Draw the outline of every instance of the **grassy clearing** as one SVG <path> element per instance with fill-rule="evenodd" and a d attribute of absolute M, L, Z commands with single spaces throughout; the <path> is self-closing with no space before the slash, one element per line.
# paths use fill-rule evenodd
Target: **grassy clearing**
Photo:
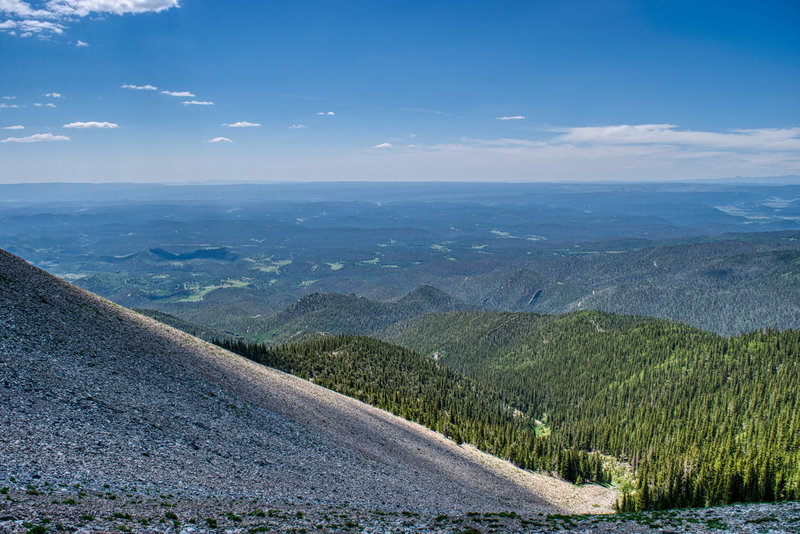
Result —
<path fill-rule="evenodd" d="M 216 289 L 229 288 L 243 288 L 249 286 L 249 281 L 245 280 L 229 279 L 221 281 L 223 283 L 216 285 L 210 285 L 193 289 L 193 293 L 183 298 L 176 300 L 176 302 L 197 302 L 202 301 L 205 296 Z"/>
<path fill-rule="evenodd" d="M 547 422 L 547 416 L 548 415 L 544 414 L 541 420 L 535 420 L 535 432 L 537 436 L 545 437 L 551 435 L 551 430 Z"/>
<path fill-rule="evenodd" d="M 250 268 L 262 272 L 279 274 L 280 268 L 291 264 L 293 260 L 289 259 L 277 260 L 273 260 L 272 256 L 263 259 L 245 258 L 243 260 L 252 264 Z"/>

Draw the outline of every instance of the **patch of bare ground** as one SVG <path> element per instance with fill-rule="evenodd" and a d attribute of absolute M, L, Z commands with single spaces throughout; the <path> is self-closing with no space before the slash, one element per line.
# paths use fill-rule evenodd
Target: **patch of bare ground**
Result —
<path fill-rule="evenodd" d="M 374 517 L 415 523 L 418 517 L 450 517 L 505 512 L 529 516 L 540 514 L 609 513 L 616 494 L 611 488 L 575 487 L 554 478 L 525 471 L 467 446 L 460 446 L 428 429 L 295 377 L 259 365 L 118 306 L 57 279 L 0 250 L 0 486 L 9 487 L 7 496 L 0 495 L 0 513 L 12 518 L 0 522 L 5 530 L 21 521 L 39 527 L 44 519 L 100 532 L 112 525 L 137 530 L 176 528 L 165 514 L 170 511 L 200 530 L 206 517 L 223 524 L 217 512 L 243 517 L 252 511 L 245 504 L 318 519 L 333 509 L 356 510 L 353 521 Z M 148 501 L 163 496 L 178 496 L 174 507 Z M 104 521 L 97 529 L 80 515 Z M 146 526 L 116 513 L 147 520 Z"/>

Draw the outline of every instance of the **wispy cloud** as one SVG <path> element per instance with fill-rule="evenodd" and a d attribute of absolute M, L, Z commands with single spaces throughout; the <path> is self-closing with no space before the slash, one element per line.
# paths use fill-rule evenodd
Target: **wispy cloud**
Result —
<path fill-rule="evenodd" d="M 320 116 L 334 116 L 335 114 L 336 113 L 332 111 L 329 111 L 325 112 L 317 112 L 316 114 Z"/>
<path fill-rule="evenodd" d="M 89 44 L 86 42 L 79 40 L 77 40 L 76 45 L 76 47 L 89 47 Z"/>
<path fill-rule="evenodd" d="M 293 129 L 305 129 L 306 127 L 305 125 L 301 124 L 293 124 L 288 128 Z"/>
<path fill-rule="evenodd" d="M 84 129 L 110 129 L 119 128 L 118 124 L 109 122 L 87 121 L 89 122 L 74 122 L 68 123 L 63 125 L 63 128 Z"/>
<path fill-rule="evenodd" d="M 9 130 L 23 130 L 25 129 L 23 125 L 14 125 L 10 126 L 7 126 L 2 129 Z"/>
<path fill-rule="evenodd" d="M 516 115 L 512 116 L 499 116 L 495 118 L 498 120 L 504 121 L 513 120 L 522 120 L 526 119 L 526 117 L 522 115 Z"/>
<path fill-rule="evenodd" d="M 16 96 L 3 96 L 2 99 L 7 100 L 13 100 L 17 98 Z"/>
<path fill-rule="evenodd" d="M 45 107 L 54 108 L 58 107 L 54 104 L 52 103 L 43 103 L 37 102 L 32 104 L 34 105 L 32 106 L 39 107 Z"/>
<path fill-rule="evenodd" d="M 50 11 L 43 9 L 34 9 L 28 3 L 21 0 L 0 0 L 0 12 L 5 13 L 8 15 L 20 17 L 29 17 L 36 18 L 41 17 L 46 18 L 54 16 Z"/>
<path fill-rule="evenodd" d="M 207 141 L 210 143 L 230 143 L 234 142 L 230 139 L 226 137 L 216 137 Z"/>
<path fill-rule="evenodd" d="M 195 97 L 196 95 L 188 91 L 170 91 L 164 90 L 160 92 L 166 95 L 178 97 Z"/>
<path fill-rule="evenodd" d="M 143 85 L 142 86 L 131 84 L 125 84 L 120 87 L 125 89 L 140 90 L 154 91 L 158 89 L 157 87 L 149 84 Z"/>
<path fill-rule="evenodd" d="M 193 100 L 189 101 L 183 101 L 182 104 L 185 105 L 211 106 L 215 105 L 213 101 L 200 101 Z"/>
<path fill-rule="evenodd" d="M 724 150 L 793 150 L 800 151 L 800 128 L 768 129 L 741 129 L 724 132 L 715 132 L 688 130 L 681 130 L 674 124 L 643 124 L 641 125 L 621 125 L 598 127 L 581 127 L 557 129 L 561 134 L 554 140 L 562 143 L 612 145 L 667 145 L 687 147 L 701 147 Z"/>
<path fill-rule="evenodd" d="M 385 158 L 396 158 L 396 168 L 421 176 L 433 169 L 448 168 L 450 173 L 461 174 L 466 180 L 490 176 L 518 180 L 673 180 L 744 175 L 755 176 L 770 176 L 800 173 L 800 127 L 782 128 L 741 129 L 718 131 L 689 130 L 670 124 L 609 125 L 553 128 L 532 138 L 461 139 L 454 142 L 398 148 L 386 152 Z"/>
<path fill-rule="evenodd" d="M 223 123 L 223 126 L 234 128 L 260 127 L 262 125 L 259 123 L 253 123 L 245 121 L 239 121 L 234 123 Z"/>
<path fill-rule="evenodd" d="M 390 143 L 386 142 L 375 145 L 375 146 L 371 147 L 374 149 L 378 149 L 391 148 L 393 145 Z"/>
<path fill-rule="evenodd" d="M 61 135 L 55 135 L 48 133 L 44 134 L 35 134 L 25 137 L 11 137 L 0 140 L 0 143 L 33 143 L 40 142 L 63 141 L 70 141 L 69 137 Z"/>
<path fill-rule="evenodd" d="M 175 7 L 179 7 L 178 0 L 46 0 L 41 8 L 33 8 L 30 3 L 20 0 L 0 0 L 0 12 L 9 17 L 6 21 L 0 23 L 0 29 L 10 34 L 24 37 L 36 34 L 62 34 L 66 28 L 66 24 L 95 13 L 100 14 L 114 14 L 119 15 L 152 12 L 158 12 Z M 79 41 L 77 46 L 82 46 Z"/>
<path fill-rule="evenodd" d="M 0 109 L 16 109 L 20 108 L 20 106 L 16 104 L 7 104 L 3 102 L 4 103 L 0 103 Z"/>
<path fill-rule="evenodd" d="M 74 16 L 83 17 L 93 13 L 109 13 L 119 15 L 131 13 L 131 14 L 151 12 L 158 12 L 179 6 L 178 0 L 49 0 L 47 6 L 52 13 L 62 16 Z"/>
<path fill-rule="evenodd" d="M 4 31 L 12 35 L 18 35 L 22 37 L 27 37 L 36 34 L 50 33 L 55 34 L 63 34 L 65 26 L 56 22 L 30 19 L 18 20 L 7 19 L 7 20 L 0 22 L 0 31 Z"/>
<path fill-rule="evenodd" d="M 46 93 L 44 96 L 52 98 L 62 98 L 62 93 L 52 92 L 50 93 Z"/>
<path fill-rule="evenodd" d="M 392 107 L 388 109 L 394 109 L 402 111 L 407 111 L 444 116 L 449 116 L 449 114 L 443 111 L 424 108 L 395 107 Z"/>

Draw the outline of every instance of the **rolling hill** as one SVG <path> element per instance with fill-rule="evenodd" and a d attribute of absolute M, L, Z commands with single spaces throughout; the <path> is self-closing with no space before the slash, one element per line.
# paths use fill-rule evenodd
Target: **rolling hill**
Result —
<path fill-rule="evenodd" d="M 236 332 L 246 337 L 274 343 L 289 341 L 302 341 L 322 334 L 333 335 L 343 334 L 360 335 L 371 335 L 393 324 L 428 313 L 462 310 L 470 308 L 467 304 L 431 286 L 422 285 L 395 301 L 389 302 L 375 301 L 353 295 L 311 293 L 276 314 L 265 318 L 254 318 L 248 321 L 245 328 Z"/>

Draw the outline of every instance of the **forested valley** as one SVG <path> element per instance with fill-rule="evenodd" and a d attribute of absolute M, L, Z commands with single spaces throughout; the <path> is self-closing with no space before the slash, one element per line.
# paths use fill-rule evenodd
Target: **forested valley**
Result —
<path fill-rule="evenodd" d="M 557 316 L 522 313 L 454 312 L 429 314 L 392 327 L 381 336 L 420 352 L 363 337 L 336 336 L 296 345 L 270 346 L 239 341 L 217 341 L 223 346 L 259 362 L 302 377 L 380 407 L 532 470 L 553 471 L 573 482 L 610 483 L 619 459 L 635 472 L 632 483 L 622 484 L 621 510 L 653 509 L 800 498 L 800 413 L 798 403 L 800 332 L 765 330 L 728 338 L 670 321 L 597 312 L 578 312 Z"/>

